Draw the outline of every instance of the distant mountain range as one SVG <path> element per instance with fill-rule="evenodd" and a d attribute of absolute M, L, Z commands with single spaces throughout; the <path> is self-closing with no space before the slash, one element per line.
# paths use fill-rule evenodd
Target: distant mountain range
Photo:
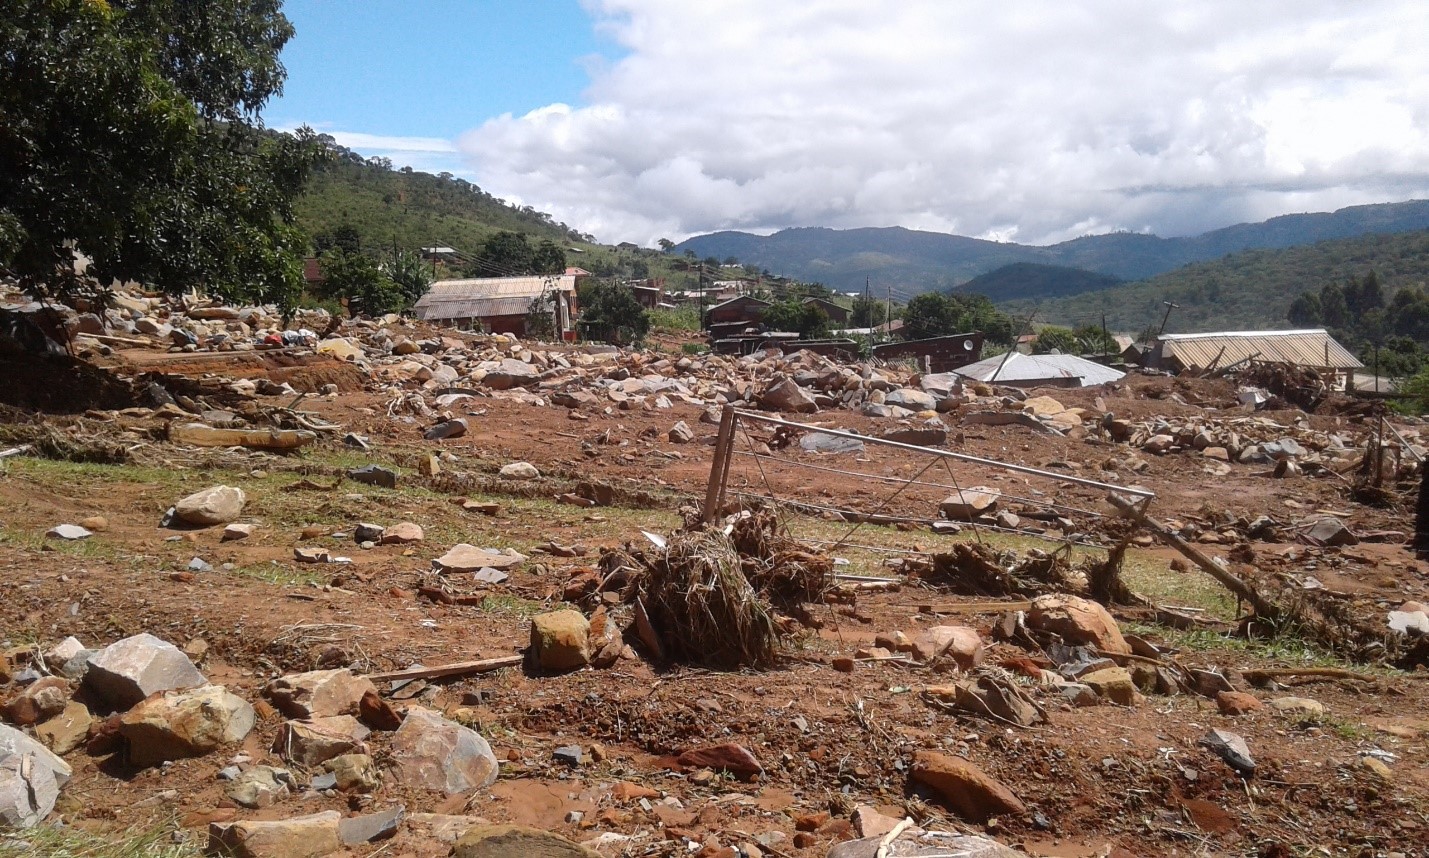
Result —
<path fill-rule="evenodd" d="M 1235 225 L 1191 237 L 1165 238 L 1145 234 L 1119 233 L 1084 237 L 1044 247 L 996 242 L 948 234 L 911 230 L 899 227 L 850 229 L 792 228 L 765 237 L 731 230 L 692 237 L 676 246 L 676 252 L 691 250 L 699 257 L 736 258 L 741 262 L 805 281 L 817 281 L 839 290 L 861 290 L 868 279 L 877 294 L 890 287 L 894 295 L 905 299 L 922 292 L 955 288 L 978 276 L 1017 262 L 1073 268 L 1127 281 L 1142 280 L 1190 264 L 1249 249 L 1283 248 L 1375 233 L 1398 233 L 1429 229 L 1429 199 L 1405 202 L 1349 207 L 1334 212 L 1284 215 L 1260 223 Z M 1051 278 L 1058 296 L 1071 294 L 1061 278 Z M 1053 297 L 1040 294 L 1018 294 L 1017 298 Z M 1003 300 L 999 294 L 984 292 L 995 300 Z"/>

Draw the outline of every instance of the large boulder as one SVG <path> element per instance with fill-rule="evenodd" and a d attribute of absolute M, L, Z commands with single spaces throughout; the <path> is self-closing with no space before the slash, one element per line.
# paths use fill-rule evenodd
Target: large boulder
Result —
<path fill-rule="evenodd" d="M 812 395 L 799 386 L 793 379 L 785 379 L 769 387 L 760 398 L 760 407 L 766 410 L 785 412 L 811 413 L 817 410 L 817 405 Z"/>
<path fill-rule="evenodd" d="M 487 387 L 497 390 L 505 390 L 513 387 L 526 385 L 537 380 L 539 375 L 538 370 L 532 365 L 516 359 L 504 359 L 500 364 L 487 370 L 481 380 Z"/>
<path fill-rule="evenodd" d="M 211 823 L 209 830 L 209 852 L 235 858 L 318 858 L 344 848 L 338 831 L 342 815 L 336 811 L 325 811 L 314 815 L 269 821 L 248 820 L 226 823 Z"/>
<path fill-rule="evenodd" d="M 486 787 L 495 781 L 499 771 L 499 764 L 488 743 L 480 734 L 422 707 L 411 707 L 407 712 L 402 725 L 393 735 L 390 747 L 399 778 L 411 787 L 437 791 L 452 795 Z"/>
<path fill-rule="evenodd" d="M 481 825 L 468 829 L 458 840 L 452 854 L 453 858 L 512 858 L 519 855 L 525 858 L 599 858 L 599 854 L 553 832 L 513 825 Z"/>
<path fill-rule="evenodd" d="M 198 687 L 206 684 L 207 680 L 186 655 L 174 645 L 147 633 L 142 633 L 121 640 L 97 652 L 89 660 L 82 684 L 104 702 L 119 710 L 128 709 L 154 693 Z"/>
<path fill-rule="evenodd" d="M 170 692 L 152 697 L 135 706 L 120 718 L 119 732 L 129 743 L 130 761 L 142 767 L 172 760 L 202 756 L 225 745 L 241 742 L 255 725 L 255 712 L 250 704 L 220 686 L 205 686 L 191 691 Z"/>
<path fill-rule="evenodd" d="M 1069 645 L 1091 645 L 1105 652 L 1120 654 L 1131 654 L 1131 648 L 1122 635 L 1115 620 L 1107 610 L 1097 602 L 1067 594 L 1048 594 L 1034 599 L 1027 617 L 1027 624 L 1033 629 L 1057 634 Z"/>
<path fill-rule="evenodd" d="M 1025 853 L 982 836 L 948 832 L 932 832 L 925 836 L 918 836 L 919 829 L 914 828 L 907 831 L 889 844 L 883 843 L 886 832 L 881 832 L 876 835 L 866 835 L 860 839 L 836 843 L 828 851 L 826 858 L 1027 858 Z"/>
<path fill-rule="evenodd" d="M 343 668 L 286 675 L 270 682 L 263 690 L 264 696 L 281 712 L 290 718 L 303 719 L 360 714 L 360 703 L 366 693 L 376 694 L 377 690 L 371 681 Z"/>
<path fill-rule="evenodd" d="M 189 524 L 199 526 L 209 526 L 229 523 L 238 518 L 242 511 L 246 502 L 246 495 L 241 489 L 220 484 L 192 494 L 180 500 L 175 504 L 174 511 L 177 518 Z"/>
<path fill-rule="evenodd" d="M 587 665 L 590 660 L 589 642 L 590 624 L 580 611 L 567 609 L 538 615 L 532 618 L 531 635 L 531 651 L 538 666 L 543 670 L 554 672 L 572 670 Z"/>
<path fill-rule="evenodd" d="M 1003 815 L 1022 816 L 1028 810 L 1009 788 L 967 760 L 931 751 L 920 751 L 915 756 L 911 773 L 912 779 L 933 789 L 953 811 L 965 820 L 976 823 L 984 823 L 992 817 Z"/>
<path fill-rule="evenodd" d="M 443 574 L 452 574 L 476 572 L 484 568 L 499 570 L 511 569 L 524 561 L 525 557 L 513 551 L 499 551 L 477 547 L 464 543 L 459 543 L 451 548 L 445 555 L 432 561 L 435 570 Z"/>
<path fill-rule="evenodd" d="M 940 505 L 940 513 L 943 518 L 956 521 L 971 521 L 984 514 L 989 514 L 995 510 L 1000 494 L 998 490 L 982 486 L 976 486 L 966 489 L 957 490 L 942 501 Z"/>
<path fill-rule="evenodd" d="M 12 727 L 0 723 L 0 823 L 8 827 L 27 828 L 36 825 L 51 812 L 61 790 L 73 773 L 65 762 L 38 742 Z"/>

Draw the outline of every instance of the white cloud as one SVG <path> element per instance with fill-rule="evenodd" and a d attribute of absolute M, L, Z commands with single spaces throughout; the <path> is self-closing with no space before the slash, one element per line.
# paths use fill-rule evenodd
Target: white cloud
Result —
<path fill-rule="evenodd" d="M 760 0 L 587 0 L 593 17 L 628 53 L 616 62 L 591 65 L 592 82 L 580 106 L 558 104 L 491 119 L 460 137 L 459 146 L 477 183 L 611 241 L 639 241 L 731 228 L 763 232 L 787 226 L 901 225 L 1030 242 L 1047 242 L 1115 228 L 1182 234 L 1286 212 L 1429 195 L 1429 54 L 1419 42 L 1429 29 L 1429 5 L 1406 0 L 1259 0 L 1200 0 L 1192 5 L 1110 0 L 1031 2 L 815 0 L 779 4 Z"/>

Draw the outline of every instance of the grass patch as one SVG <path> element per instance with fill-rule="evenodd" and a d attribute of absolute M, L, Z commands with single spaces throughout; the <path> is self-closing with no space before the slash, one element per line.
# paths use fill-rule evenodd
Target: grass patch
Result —
<path fill-rule="evenodd" d="M 1363 672 L 1368 668 L 1342 660 L 1302 638 L 1289 634 L 1267 639 L 1259 638 L 1250 639 L 1204 630 L 1178 630 L 1165 627 L 1130 622 L 1123 628 L 1138 635 L 1153 635 L 1178 649 L 1199 652 L 1216 651 L 1241 653 L 1268 661 L 1281 662 L 1293 667 L 1327 667 L 1349 669 Z"/>
<path fill-rule="evenodd" d="M 236 567 L 230 570 L 219 570 L 226 574 L 249 578 L 276 585 L 297 586 L 322 585 L 331 579 L 331 575 L 305 569 L 297 569 L 275 562 L 250 564 Z"/>
<path fill-rule="evenodd" d="M 0 858 L 15 858 L 39 856 L 50 858 L 198 858 L 204 854 L 200 848 L 185 841 L 175 843 L 174 834 L 176 829 L 164 827 L 99 836 L 74 829 L 42 825 L 29 830 L 9 832 L 0 841 Z"/>

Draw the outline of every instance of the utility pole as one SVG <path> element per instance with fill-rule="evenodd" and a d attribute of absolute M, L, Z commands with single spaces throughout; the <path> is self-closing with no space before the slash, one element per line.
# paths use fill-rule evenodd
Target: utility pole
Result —
<path fill-rule="evenodd" d="M 1103 339 L 1102 343 L 1105 357 L 1109 358 L 1109 353 L 1105 353 L 1111 341 L 1106 326 L 1106 315 L 1104 311 L 1101 316 L 1101 326 L 1103 335 Z"/>
<path fill-rule="evenodd" d="M 886 287 L 886 312 L 885 323 L 888 327 L 889 338 L 892 339 L 892 328 L 891 323 L 892 319 L 891 310 L 891 284 Z"/>
<path fill-rule="evenodd" d="M 1169 320 L 1169 316 L 1174 309 L 1179 309 L 1181 306 L 1170 301 L 1163 301 L 1163 303 L 1167 308 L 1163 321 L 1158 332 L 1158 336 L 1164 334 L 1165 329 Z"/>

